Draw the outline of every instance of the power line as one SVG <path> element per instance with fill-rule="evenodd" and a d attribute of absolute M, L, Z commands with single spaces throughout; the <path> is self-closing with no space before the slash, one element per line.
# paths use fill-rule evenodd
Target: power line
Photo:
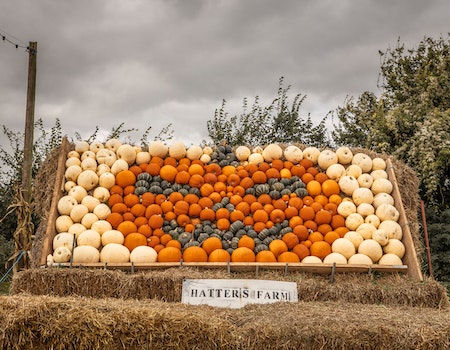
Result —
<path fill-rule="evenodd" d="M 16 49 L 20 48 L 24 48 L 27 53 L 30 49 L 30 47 L 29 46 L 24 44 L 24 42 L 7 33 L 6 31 L 0 29 L 0 37 L 3 42 L 10 44 L 16 48 Z"/>

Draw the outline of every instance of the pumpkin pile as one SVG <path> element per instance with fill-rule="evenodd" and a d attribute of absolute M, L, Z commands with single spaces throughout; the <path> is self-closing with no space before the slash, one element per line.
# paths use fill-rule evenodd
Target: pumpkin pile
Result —
<path fill-rule="evenodd" d="M 115 138 L 104 142 L 77 142 L 74 150 L 67 153 L 64 194 L 58 203 L 59 216 L 55 223 L 57 233 L 53 242 L 53 254 L 48 256 L 48 263 L 99 263 L 210 262 L 281 262 L 402 265 L 405 248 L 402 242 L 402 229 L 398 223 L 399 215 L 391 195 L 393 186 L 388 178 L 385 161 L 381 158 L 373 158 L 363 153 L 353 154 L 348 147 L 320 150 L 315 147 L 300 148 L 294 145 L 283 147 L 277 144 L 253 148 L 240 146 L 233 149 L 228 145 L 206 147 L 194 146 L 187 147 L 181 142 L 174 142 L 170 146 L 162 141 L 154 141 L 145 148 L 124 144 Z"/>

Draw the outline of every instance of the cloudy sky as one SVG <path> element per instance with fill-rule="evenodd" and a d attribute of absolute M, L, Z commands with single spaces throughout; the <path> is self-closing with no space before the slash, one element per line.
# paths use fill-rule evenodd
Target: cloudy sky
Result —
<path fill-rule="evenodd" d="M 98 125 L 101 136 L 124 121 L 126 127 L 139 129 L 138 140 L 147 127 L 151 125 L 154 135 L 169 123 L 173 123 L 174 137 L 189 144 L 208 140 L 206 124 L 224 99 L 228 101 L 229 114 L 240 114 L 243 96 L 253 99 L 257 94 L 265 106 L 276 96 L 279 78 L 284 76 L 285 86 L 290 85 L 292 95 L 299 93 L 308 95 L 301 109 L 304 117 L 309 113 L 316 122 L 343 102 L 346 96 L 357 96 L 366 90 L 378 93 L 377 82 L 380 65 L 379 51 L 396 46 L 398 38 L 410 49 L 426 36 L 438 37 L 449 32 L 450 1 L 446 0 L 398 0 L 394 1 L 346 0 L 130 0 L 59 0 L 0 0 L 0 32 L 13 42 L 26 46 L 31 40 L 38 43 L 37 70 L 36 119 L 41 117 L 48 128 L 54 125 L 55 118 L 60 118 L 64 133 L 72 137 L 76 131 L 84 136 L 90 135 Z M 0 40 L 0 123 L 15 132 L 24 129 L 28 57 L 28 53 Z"/>

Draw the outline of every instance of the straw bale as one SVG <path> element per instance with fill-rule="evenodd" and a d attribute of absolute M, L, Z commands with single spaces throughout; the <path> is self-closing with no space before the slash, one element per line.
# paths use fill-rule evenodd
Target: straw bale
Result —
<path fill-rule="evenodd" d="M 282 303 L 262 305 L 249 305 L 241 309 L 231 309 L 189 305 L 151 300 L 100 299 L 80 297 L 65 297 L 33 296 L 22 294 L 8 297 L 0 297 L 0 347 L 6 349 L 190 349 L 314 349 L 334 348 L 369 349 L 444 349 L 450 347 L 450 314 L 448 310 L 377 305 L 350 304 L 345 302 L 314 302 Z"/>
<path fill-rule="evenodd" d="M 193 268 L 184 267 L 158 270 L 139 271 L 133 274 L 118 270 L 80 269 L 61 268 L 33 269 L 20 272 L 14 276 L 11 286 L 11 294 L 27 293 L 37 295 L 66 296 L 74 295 L 101 298 L 146 299 L 154 299 L 169 302 L 181 302 L 182 285 L 183 279 L 229 279 L 233 278 L 289 281 L 297 283 L 298 297 L 299 301 L 339 301 L 364 304 L 379 304 L 395 306 L 406 306 L 444 309 L 450 306 L 446 289 L 433 279 L 427 278 L 421 282 L 415 281 L 405 275 L 399 274 L 375 274 L 343 273 L 335 275 L 334 282 L 330 283 L 330 276 L 299 272 L 290 272 L 286 274 L 280 271 L 272 270 L 261 270 L 257 273 L 248 271 L 227 273 L 223 270 L 201 270 Z"/>

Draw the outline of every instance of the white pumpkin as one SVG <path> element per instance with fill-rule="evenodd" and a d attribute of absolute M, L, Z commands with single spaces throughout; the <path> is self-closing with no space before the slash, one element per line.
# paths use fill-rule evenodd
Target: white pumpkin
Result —
<path fill-rule="evenodd" d="M 88 151 L 90 146 L 88 142 L 84 141 L 78 141 L 75 145 L 75 151 L 79 153 L 80 154 L 84 153 L 84 152 Z"/>
<path fill-rule="evenodd" d="M 65 192 L 69 192 L 73 187 L 77 185 L 76 182 L 72 181 L 66 181 L 64 185 L 64 190 Z"/>
<path fill-rule="evenodd" d="M 339 181 L 341 178 L 342 177 L 346 175 L 346 171 L 345 167 L 341 164 L 337 163 L 338 164 L 333 164 L 328 167 L 326 171 L 326 176 L 327 174 L 328 178 L 332 179 L 336 181 Z"/>
<path fill-rule="evenodd" d="M 120 231 L 116 230 L 106 230 L 101 236 L 101 241 L 103 246 L 105 246 L 110 243 L 123 244 L 124 240 L 124 236 L 123 235 Z"/>
<path fill-rule="evenodd" d="M 366 173 L 364 173 L 357 177 L 357 181 L 358 181 L 360 187 L 366 188 L 370 189 L 373 183 L 373 179 L 371 175 Z"/>
<path fill-rule="evenodd" d="M 84 152 L 81 155 L 81 161 L 86 160 L 84 159 L 90 158 L 94 160 L 96 160 L 96 156 L 95 153 L 89 150 Z"/>
<path fill-rule="evenodd" d="M 360 169 L 359 165 L 354 164 L 350 164 L 346 169 L 345 175 L 354 177 L 354 178 L 358 179 L 362 174 L 363 173 L 361 167 Z"/>
<path fill-rule="evenodd" d="M 341 191 L 348 196 L 352 196 L 353 192 L 357 189 L 359 188 L 359 184 L 356 178 L 352 177 L 353 176 L 344 175 L 338 181 Z"/>
<path fill-rule="evenodd" d="M 302 259 L 301 263 L 310 264 L 321 264 L 322 262 L 323 261 L 319 258 L 315 256 L 306 256 L 306 257 Z"/>
<path fill-rule="evenodd" d="M 339 214 L 346 218 L 351 214 L 354 213 L 356 213 L 356 205 L 351 201 L 342 201 L 338 206 L 337 210 Z"/>
<path fill-rule="evenodd" d="M 354 245 L 355 249 L 358 249 L 359 246 L 364 239 L 358 232 L 354 231 L 350 231 L 346 232 L 343 238 L 344 238 L 350 241 Z"/>
<path fill-rule="evenodd" d="M 96 153 L 96 159 L 98 164 L 105 164 L 109 166 L 107 167 L 111 167 L 117 159 L 116 153 L 113 151 L 105 148 L 100 150 Z"/>
<path fill-rule="evenodd" d="M 169 156 L 174 158 L 178 160 L 185 157 L 186 155 L 186 148 L 184 143 L 180 141 L 175 141 L 169 148 Z"/>
<path fill-rule="evenodd" d="M 97 205 L 100 204 L 100 201 L 96 198 L 90 195 L 87 195 L 82 199 L 81 204 L 85 205 L 88 208 L 89 212 L 92 212 Z"/>
<path fill-rule="evenodd" d="M 108 140 L 107 140 L 105 144 L 105 148 L 114 152 L 115 154 L 119 148 L 122 144 L 121 141 L 115 138 L 113 138 Z"/>
<path fill-rule="evenodd" d="M 163 141 L 159 140 L 154 140 L 156 141 L 153 141 L 149 144 L 148 151 L 152 158 L 153 157 L 157 157 L 164 158 L 167 156 L 168 152 L 168 147 Z"/>
<path fill-rule="evenodd" d="M 393 205 L 389 204 L 382 204 L 376 208 L 375 214 L 379 217 L 381 222 L 387 220 L 389 220 L 398 221 L 399 217 L 399 211 Z"/>
<path fill-rule="evenodd" d="M 372 192 L 376 195 L 376 194 L 381 193 L 386 193 L 390 194 L 393 190 L 393 186 L 390 180 L 383 178 L 379 178 L 375 180 L 374 180 L 371 187 Z"/>
<path fill-rule="evenodd" d="M 381 258 L 378 263 L 380 265 L 401 266 L 403 265 L 402 261 L 398 256 L 394 254 L 388 253 L 389 254 L 384 254 Z"/>
<path fill-rule="evenodd" d="M 72 165 L 76 165 L 81 166 L 81 159 L 80 161 L 79 157 L 68 157 L 65 163 L 65 167 L 67 168 L 71 166 Z"/>
<path fill-rule="evenodd" d="M 78 246 L 74 248 L 72 255 L 72 262 L 76 264 L 87 263 L 85 264 L 92 263 L 98 263 L 100 258 L 100 254 L 99 250 L 91 246 L 85 245 L 83 246 Z"/>
<path fill-rule="evenodd" d="M 355 244 L 354 246 L 353 242 L 345 238 L 337 238 L 332 244 L 331 249 L 332 247 L 332 252 L 342 254 L 347 260 L 353 255 L 356 253 Z"/>
<path fill-rule="evenodd" d="M 79 160 L 80 156 L 80 153 L 76 152 L 78 151 L 72 150 L 74 151 L 69 151 L 67 155 L 67 158 L 78 158 Z"/>
<path fill-rule="evenodd" d="M 146 246 L 139 246 L 135 248 L 134 248 L 130 254 L 130 262 L 137 263 L 153 263 L 157 261 L 157 257 L 158 255 L 156 251 L 152 247 Z"/>
<path fill-rule="evenodd" d="M 353 156 L 352 160 L 352 164 L 354 164 L 358 165 L 361 169 L 363 173 L 370 173 L 372 169 L 372 158 L 369 156 L 363 153 L 357 153 Z"/>
<path fill-rule="evenodd" d="M 98 153 L 98 151 L 104 149 L 104 146 L 102 142 L 98 141 L 92 141 L 90 145 L 89 150 L 95 153 Z"/>
<path fill-rule="evenodd" d="M 303 158 L 303 151 L 298 147 L 294 145 L 291 145 L 285 148 L 283 153 L 286 160 L 294 164 L 298 164 Z"/>
<path fill-rule="evenodd" d="M 337 252 L 333 252 L 329 254 L 323 259 L 323 263 L 328 264 L 334 264 L 332 263 L 341 264 L 347 264 L 347 260 L 343 254 Z"/>
<path fill-rule="evenodd" d="M 351 163 L 353 157 L 353 153 L 350 149 L 349 147 L 343 146 L 341 147 L 340 147 L 336 150 L 336 154 L 338 158 L 338 162 L 341 164 L 345 165 Z"/>
<path fill-rule="evenodd" d="M 107 221 L 103 219 L 99 219 L 99 220 L 95 222 L 92 224 L 90 229 L 95 231 L 102 235 L 107 231 L 112 230 L 112 225 Z"/>
<path fill-rule="evenodd" d="M 375 208 L 370 204 L 366 203 L 362 203 L 357 206 L 357 213 L 361 215 L 365 218 L 370 215 L 374 214 L 375 212 Z"/>
<path fill-rule="evenodd" d="M 377 227 L 369 223 L 363 222 L 355 231 L 359 234 L 360 234 L 363 239 L 368 239 L 372 238 L 373 233 L 377 230 Z"/>
<path fill-rule="evenodd" d="M 203 146 L 203 154 L 209 155 L 209 156 L 213 153 L 213 149 L 209 146 L 205 146 L 204 148 Z"/>
<path fill-rule="evenodd" d="M 100 186 L 99 186 L 95 188 L 93 194 L 94 198 L 98 199 L 101 203 L 106 203 L 108 200 L 110 196 L 110 193 L 108 189 L 104 187 Z"/>
<path fill-rule="evenodd" d="M 75 223 L 69 227 L 68 232 L 69 233 L 73 235 L 75 234 L 75 240 L 79 235 L 80 233 L 86 231 L 87 229 L 83 224 L 79 223 Z"/>
<path fill-rule="evenodd" d="M 81 223 L 82 225 L 88 229 L 90 229 L 95 222 L 99 220 L 97 216 L 93 213 L 88 213 L 82 218 Z"/>
<path fill-rule="evenodd" d="M 78 203 L 81 203 L 84 197 L 85 197 L 88 195 L 87 191 L 84 187 L 77 185 L 73 187 L 72 187 L 68 193 L 68 195 L 69 195 L 76 199 Z"/>
<path fill-rule="evenodd" d="M 99 178 L 95 171 L 91 170 L 84 170 L 84 171 L 80 173 L 77 179 L 77 184 L 80 186 L 84 187 L 87 191 L 91 190 L 97 186 L 98 184 Z"/>
<path fill-rule="evenodd" d="M 205 164 L 208 164 L 211 160 L 211 156 L 205 153 L 201 155 L 200 160 L 201 161 Z"/>
<path fill-rule="evenodd" d="M 80 223 L 83 218 L 89 211 L 89 209 L 84 205 L 80 203 L 81 204 L 76 204 L 72 209 L 69 215 L 70 215 L 70 217 L 74 223 Z"/>
<path fill-rule="evenodd" d="M 372 192 L 369 188 L 363 187 L 359 187 L 354 190 L 352 194 L 352 199 L 354 203 L 358 206 L 363 203 L 372 204 L 374 197 Z"/>
<path fill-rule="evenodd" d="M 336 153 L 334 151 L 330 150 L 324 150 L 322 151 L 321 151 L 317 159 L 318 166 L 325 171 L 330 165 L 338 163 L 338 157 Z"/>
<path fill-rule="evenodd" d="M 382 246 L 386 245 L 387 244 L 389 239 L 387 234 L 385 230 L 379 228 L 373 232 L 372 235 L 372 239 L 376 241 Z"/>
<path fill-rule="evenodd" d="M 387 166 L 385 160 L 379 157 L 376 157 L 372 159 L 372 171 L 379 170 L 385 170 Z"/>
<path fill-rule="evenodd" d="M 115 175 L 124 170 L 128 170 L 129 168 L 128 162 L 123 159 L 117 159 L 111 167 L 110 171 Z"/>
<path fill-rule="evenodd" d="M 372 262 L 375 263 L 379 261 L 383 254 L 383 251 L 381 245 L 376 241 L 372 239 L 366 239 L 359 245 L 358 249 L 358 253 L 364 254 L 371 258 Z"/>
<path fill-rule="evenodd" d="M 380 219 L 374 214 L 369 214 L 365 219 L 365 223 L 368 223 L 372 225 L 377 228 L 379 227 L 380 223 Z"/>
<path fill-rule="evenodd" d="M 60 246 L 54 250 L 52 257 L 54 263 L 65 263 L 70 261 L 71 254 L 71 250 L 64 246 Z"/>
<path fill-rule="evenodd" d="M 109 189 L 113 186 L 115 185 L 115 175 L 110 172 L 106 172 L 102 174 L 101 174 L 99 178 L 99 185 L 102 187 Z"/>
<path fill-rule="evenodd" d="M 81 163 L 81 168 L 84 170 L 89 170 L 96 171 L 98 165 L 96 160 L 91 158 L 85 158 Z"/>
<path fill-rule="evenodd" d="M 364 223 L 364 218 L 359 213 L 355 212 L 350 214 L 346 217 L 345 224 L 345 226 L 350 230 L 356 230 L 360 225 Z"/>
<path fill-rule="evenodd" d="M 73 220 L 67 215 L 61 215 L 57 217 L 55 221 L 55 227 L 57 232 L 59 233 L 63 232 L 67 232 L 71 225 L 73 225 Z"/>
<path fill-rule="evenodd" d="M 255 152 L 251 154 L 250 155 L 248 158 L 248 163 L 251 164 L 255 164 L 257 165 L 264 162 L 264 158 L 261 153 L 255 153 Z"/>
<path fill-rule="evenodd" d="M 67 181 L 71 181 L 76 182 L 78 177 L 81 173 L 83 170 L 80 165 L 70 165 L 65 171 L 65 178 Z"/>
<path fill-rule="evenodd" d="M 372 265 L 373 263 L 371 258 L 365 254 L 357 253 L 348 259 L 348 264 L 357 265 Z"/>
<path fill-rule="evenodd" d="M 396 239 L 389 239 L 387 244 L 383 247 L 383 250 L 385 254 L 391 253 L 397 255 L 401 260 L 404 256 L 406 250 L 404 245 L 400 240 Z"/>
<path fill-rule="evenodd" d="M 111 172 L 111 168 L 108 165 L 104 164 L 100 164 L 97 166 L 96 173 L 99 177 L 103 174 L 109 172 Z"/>
<path fill-rule="evenodd" d="M 238 146 L 235 150 L 234 152 L 236 157 L 240 162 L 247 161 L 251 153 L 251 150 L 246 146 Z"/>
<path fill-rule="evenodd" d="M 265 161 L 269 163 L 276 159 L 281 159 L 283 155 L 283 151 L 281 147 L 277 144 L 268 144 L 264 149 L 262 153 L 262 155 Z"/>
<path fill-rule="evenodd" d="M 87 245 L 90 246 L 94 247 L 98 249 L 101 245 L 101 237 L 99 233 L 91 229 L 88 229 L 88 230 L 81 232 L 79 236 L 77 238 L 77 246 Z"/>
<path fill-rule="evenodd" d="M 196 145 L 193 145 L 189 147 L 186 152 L 186 157 L 191 160 L 193 160 L 200 159 L 203 154 L 203 150 L 200 146 Z"/>
<path fill-rule="evenodd" d="M 262 155 L 264 149 L 260 146 L 257 146 L 252 149 L 252 153 L 258 153 Z"/>
<path fill-rule="evenodd" d="M 124 245 L 113 243 L 111 243 L 106 245 L 101 249 L 100 254 L 100 261 L 103 263 L 125 263 L 129 262 L 130 256 L 130 251 Z"/>
<path fill-rule="evenodd" d="M 374 199 L 372 205 L 376 208 L 383 204 L 387 204 L 394 205 L 394 199 L 390 194 L 386 193 L 379 193 L 375 195 L 374 194 Z"/>
<path fill-rule="evenodd" d="M 141 151 L 136 154 L 136 163 L 137 165 L 146 164 L 150 163 L 151 157 L 149 152 L 145 151 Z"/>
<path fill-rule="evenodd" d="M 389 239 L 396 239 L 401 240 L 403 235 L 402 233 L 402 229 L 399 223 L 395 221 L 391 220 L 385 220 L 380 223 L 379 228 L 385 230 L 388 235 Z"/>
<path fill-rule="evenodd" d="M 135 149 L 132 145 L 126 144 L 122 144 L 118 149 L 116 153 L 117 155 L 117 159 L 121 159 L 126 161 L 129 167 L 135 163 L 136 157 L 136 153 Z"/>
<path fill-rule="evenodd" d="M 303 151 L 303 158 L 311 160 L 314 163 L 312 164 L 317 164 L 318 158 L 321 152 L 320 151 L 317 147 L 313 147 L 312 146 L 305 148 Z"/>
<path fill-rule="evenodd" d="M 99 219 L 100 220 L 104 220 L 111 214 L 111 210 L 108 205 L 107 205 L 104 203 L 100 203 L 94 208 L 93 212 Z"/>
<path fill-rule="evenodd" d="M 53 242 L 53 250 L 54 250 L 60 247 L 65 247 L 72 251 L 72 248 L 74 244 L 74 235 L 67 232 L 61 232 L 63 233 L 59 233 L 54 237 Z"/>
<path fill-rule="evenodd" d="M 65 195 L 59 199 L 57 206 L 58 212 L 61 215 L 70 215 L 70 213 L 74 206 L 78 204 L 77 200 L 73 197 L 68 195 Z"/>

